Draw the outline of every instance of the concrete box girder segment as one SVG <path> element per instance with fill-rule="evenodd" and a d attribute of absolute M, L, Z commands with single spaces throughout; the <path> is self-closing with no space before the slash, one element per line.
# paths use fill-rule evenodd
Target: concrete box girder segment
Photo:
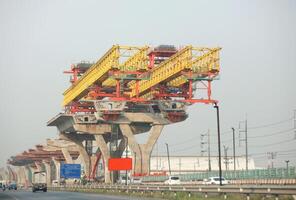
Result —
<path fill-rule="evenodd" d="M 153 125 L 148 138 L 147 142 L 144 144 L 138 144 L 135 137 L 134 133 L 129 124 L 120 124 L 120 128 L 123 135 L 128 138 L 128 145 L 132 150 L 135 153 L 134 158 L 135 156 L 134 169 L 134 173 L 137 174 L 148 174 L 149 172 L 149 162 L 151 153 L 156 142 L 161 133 L 162 129 L 163 129 L 164 125 Z"/>
<path fill-rule="evenodd" d="M 52 158 L 55 158 L 64 160 L 63 152 L 59 149 L 58 151 L 56 147 L 51 147 L 47 146 L 37 145 L 37 150 L 31 149 L 27 153 L 26 151 L 21 154 L 14 157 L 10 160 L 9 161 L 10 164 L 17 166 L 21 166 L 30 165 L 34 167 L 38 167 L 40 172 L 42 170 L 40 166 L 45 162 L 50 162 Z M 70 156 L 74 159 L 78 157 L 78 151 L 69 151 Z"/>
<path fill-rule="evenodd" d="M 45 171 L 47 175 L 46 177 L 46 181 L 49 186 L 51 185 L 51 168 L 50 163 L 54 158 L 54 161 L 57 157 L 59 160 L 64 159 L 64 157 L 62 151 L 56 147 L 46 146 L 40 145 L 36 145 L 36 150 L 34 149 L 29 149 L 29 151 L 15 157 L 14 160 L 15 160 L 14 164 L 20 162 L 21 160 L 23 164 L 28 162 L 23 162 L 29 160 L 31 160 L 30 165 L 26 165 L 29 166 L 32 171 L 32 176 L 34 171 Z M 70 151 L 68 152 L 70 157 L 77 158 L 78 156 L 78 152 L 76 151 Z M 56 169 L 57 173 L 59 170 L 59 165 Z"/>
<path fill-rule="evenodd" d="M 171 122 L 163 117 L 161 114 L 149 113 L 129 113 L 125 112 L 120 116 L 118 120 L 110 122 L 106 122 L 100 121 L 95 120 L 90 123 L 89 119 L 87 122 L 81 120 L 77 120 L 77 118 L 84 118 L 90 115 L 59 114 L 47 123 L 48 126 L 56 126 L 60 132 L 69 133 L 74 132 L 80 134 L 86 133 L 87 134 L 101 134 L 110 133 L 112 124 L 117 123 L 115 124 L 128 123 L 136 123 L 159 124 L 170 124 Z M 135 133 L 143 133 L 149 131 L 149 129 L 145 128 L 146 129 L 135 127 Z M 96 115 L 92 115 L 93 118 Z"/>
<path fill-rule="evenodd" d="M 111 128 L 109 124 L 105 123 L 98 123 L 98 122 L 94 114 L 93 115 L 89 114 L 85 115 L 62 114 L 60 114 L 51 119 L 47 124 L 47 126 L 55 126 L 58 128 L 59 132 L 70 132 L 94 134 L 103 134 L 106 132 L 110 132 Z"/>
<path fill-rule="evenodd" d="M 120 123 L 118 124 L 125 123 L 142 123 L 157 124 L 161 124 L 165 125 L 170 124 L 170 121 L 164 118 L 161 114 L 149 113 L 131 113 L 125 112 L 121 118 L 117 121 L 114 123 Z"/>

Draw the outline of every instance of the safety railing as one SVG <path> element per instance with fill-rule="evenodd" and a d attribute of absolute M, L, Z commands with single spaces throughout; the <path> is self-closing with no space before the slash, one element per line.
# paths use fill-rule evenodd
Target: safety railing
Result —
<path fill-rule="evenodd" d="M 48 189 L 56 191 L 82 191 L 88 192 L 100 190 L 114 192 L 123 192 L 123 191 L 127 193 L 132 192 L 151 192 L 149 193 L 158 192 L 164 193 L 165 192 L 170 192 L 174 193 L 181 192 L 188 193 L 188 197 L 189 196 L 194 193 L 204 194 L 207 197 L 208 194 L 224 194 L 224 198 L 226 199 L 228 195 L 233 194 L 237 194 L 246 195 L 246 199 L 250 199 L 250 195 L 256 194 L 267 195 L 274 195 L 277 200 L 280 195 L 296 195 L 296 186 L 231 186 L 227 185 L 223 186 L 213 186 L 209 185 L 205 186 L 191 185 L 179 185 L 175 186 L 165 185 L 109 185 L 99 184 L 97 185 L 70 185 L 51 187 Z"/>
<path fill-rule="evenodd" d="M 244 170 L 230 171 L 223 171 L 223 172 L 222 176 L 230 180 L 234 180 L 255 179 L 296 179 L 296 168 L 294 167 L 289 167 L 289 169 L 285 168 L 279 168 L 261 169 L 247 170 L 249 171 Z M 180 177 L 181 181 L 201 181 L 204 179 L 211 177 L 219 176 L 219 172 L 218 171 L 214 171 L 208 172 L 210 171 L 206 172 L 192 173 L 187 174 L 183 174 L 177 175 Z M 142 178 L 144 182 L 161 182 L 167 179 L 169 177 L 167 176 L 146 176 Z"/>

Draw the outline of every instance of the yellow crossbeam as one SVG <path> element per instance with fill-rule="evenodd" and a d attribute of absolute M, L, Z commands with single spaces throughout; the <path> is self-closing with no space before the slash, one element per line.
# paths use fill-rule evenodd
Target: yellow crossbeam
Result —
<path fill-rule="evenodd" d="M 110 69 L 118 67 L 119 63 L 120 48 L 119 45 L 114 45 L 98 62 L 91 66 L 91 67 L 87 72 L 83 74 L 83 75 L 79 80 L 63 93 L 64 96 L 63 105 L 64 106 L 68 104 L 72 101 L 83 97 L 87 91 L 88 88 L 93 84 L 98 81 L 104 76 L 107 74 Z"/>
<path fill-rule="evenodd" d="M 142 48 L 136 53 L 123 63 L 123 65 L 120 65 L 119 69 L 122 71 L 132 71 L 143 70 L 147 70 L 148 66 L 148 62 L 147 51 L 149 48 L 150 47 L 146 46 Z M 104 81 L 102 85 L 105 86 L 114 86 L 116 85 L 116 81 L 112 78 L 109 78 L 105 81 Z"/>
<path fill-rule="evenodd" d="M 142 95 L 146 92 L 150 92 L 148 90 L 154 86 L 162 82 L 168 80 L 166 79 L 174 78 L 174 76 L 190 65 L 190 63 L 192 56 L 192 46 L 188 46 L 186 47 L 175 54 L 167 60 L 162 63 L 158 66 L 153 69 L 149 80 L 143 80 L 139 82 L 139 91 L 140 95 Z M 136 95 L 136 90 L 135 83 L 130 85 L 131 90 L 130 97 L 135 97 Z"/>
<path fill-rule="evenodd" d="M 193 73 L 198 74 L 206 74 L 209 72 L 217 71 L 218 72 L 220 71 L 219 54 L 219 50 L 220 52 L 221 48 L 216 48 L 212 49 L 208 52 L 198 57 L 192 61 L 192 65 L 190 67 Z M 167 83 L 168 87 L 169 86 L 177 87 L 187 82 L 188 79 L 184 76 L 182 75 L 178 77 Z"/>

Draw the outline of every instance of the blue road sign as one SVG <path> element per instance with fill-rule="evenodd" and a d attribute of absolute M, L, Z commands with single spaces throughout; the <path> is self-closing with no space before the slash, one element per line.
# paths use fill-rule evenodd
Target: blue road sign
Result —
<path fill-rule="evenodd" d="M 61 178 L 80 178 L 81 176 L 81 165 L 79 164 L 61 164 L 60 170 L 60 174 Z"/>

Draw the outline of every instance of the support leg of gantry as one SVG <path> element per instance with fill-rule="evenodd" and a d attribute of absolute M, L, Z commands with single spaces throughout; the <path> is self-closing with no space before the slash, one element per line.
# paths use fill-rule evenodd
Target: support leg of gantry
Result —
<path fill-rule="evenodd" d="M 52 183 L 51 176 L 51 169 L 50 162 L 46 161 L 43 161 L 44 167 L 45 165 L 46 175 L 46 180 L 47 186 L 51 186 L 51 181 Z"/>
<path fill-rule="evenodd" d="M 134 135 L 133 131 L 130 126 L 129 124 L 120 124 L 120 128 L 122 132 L 123 135 L 128 138 L 128 144 L 131 149 L 134 153 L 135 160 L 134 165 L 134 173 L 137 174 L 148 174 L 149 172 L 150 158 L 151 153 L 156 142 L 159 137 L 164 126 L 165 125 L 158 124 L 152 125 L 152 130 L 151 128 L 150 134 L 146 143 L 144 144 L 138 144 Z"/>
<path fill-rule="evenodd" d="M 98 147 L 98 149 L 99 147 L 102 154 L 104 161 L 104 167 L 105 179 L 105 183 L 111 183 L 110 171 L 108 169 L 108 161 L 110 158 L 110 153 L 106 142 L 103 136 L 104 135 L 95 135 L 95 139 Z"/>

